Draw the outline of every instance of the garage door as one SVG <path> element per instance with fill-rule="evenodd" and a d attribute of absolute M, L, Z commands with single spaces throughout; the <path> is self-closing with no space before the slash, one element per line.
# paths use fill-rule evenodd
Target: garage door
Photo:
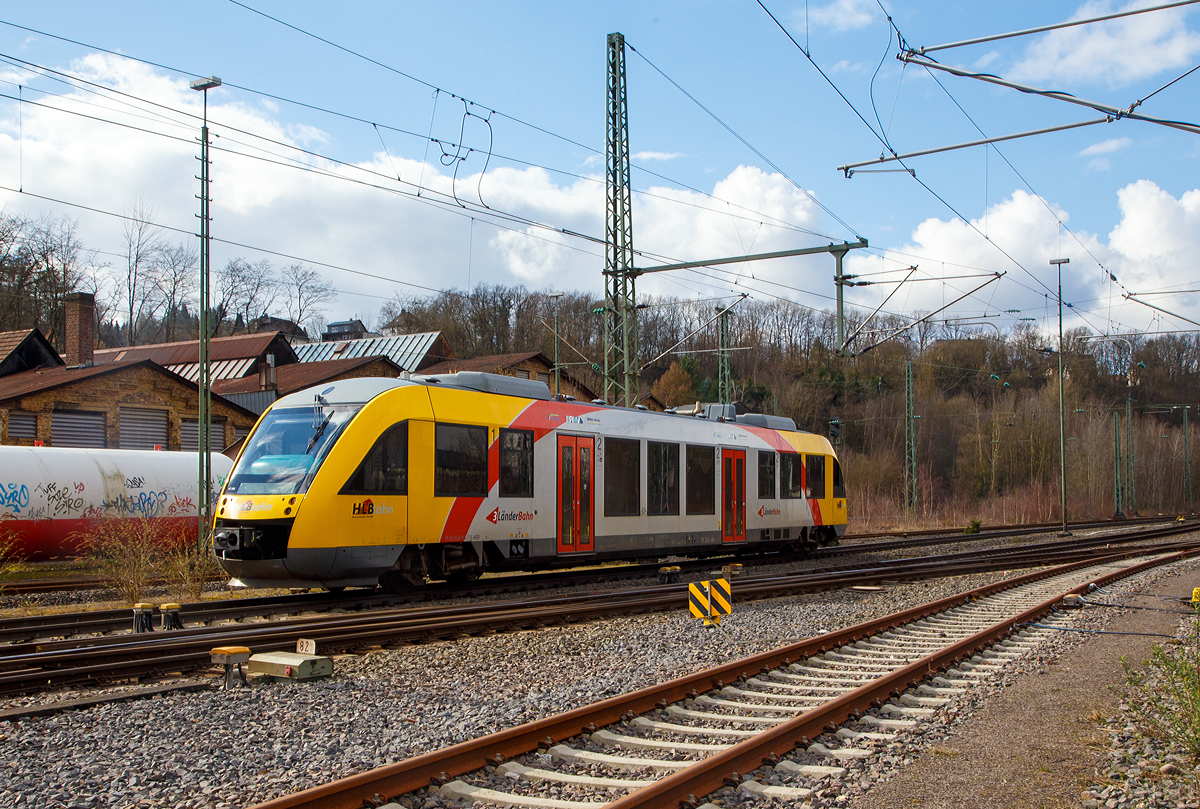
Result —
<path fill-rule="evenodd" d="M 197 452 L 199 448 L 199 432 L 198 419 L 184 419 L 181 424 L 181 450 L 186 451 Z M 224 449 L 225 423 L 224 418 L 210 422 L 210 446 L 212 451 L 219 452 Z"/>
<path fill-rule="evenodd" d="M 93 413 L 69 411 L 53 412 L 51 426 L 51 446 L 60 447 L 106 448 L 106 422 L 104 413 Z"/>
<path fill-rule="evenodd" d="M 120 448 L 139 450 L 167 449 L 168 425 L 168 413 L 164 410 L 159 410 L 121 407 L 119 410 Z"/>

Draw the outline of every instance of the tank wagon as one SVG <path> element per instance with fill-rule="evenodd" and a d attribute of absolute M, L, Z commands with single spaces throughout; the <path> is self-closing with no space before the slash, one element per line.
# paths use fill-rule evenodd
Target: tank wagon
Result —
<path fill-rule="evenodd" d="M 194 540 L 198 523 L 198 457 L 195 453 L 153 451 L 2 446 L 0 450 L 0 537 L 14 540 L 13 555 L 35 561 L 74 555 L 98 519 L 144 519 L 176 523 Z M 233 463 L 220 453 L 211 454 L 215 488 L 220 491 Z"/>
<path fill-rule="evenodd" d="M 246 585 L 403 588 L 432 579 L 469 579 L 485 571 L 540 569 L 602 561 L 802 549 L 836 540 L 846 529 L 846 499 L 840 464 L 826 438 L 797 430 L 790 419 L 753 414 L 735 415 L 733 408 L 710 405 L 697 415 L 666 414 L 553 397 L 543 382 L 472 372 L 451 375 L 353 379 L 289 394 L 266 411 L 244 445 L 215 508 L 214 549 L 223 568 Z"/>

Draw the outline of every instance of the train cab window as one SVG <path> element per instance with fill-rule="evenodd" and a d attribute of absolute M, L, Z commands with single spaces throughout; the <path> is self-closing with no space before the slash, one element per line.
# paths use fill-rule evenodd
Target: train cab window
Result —
<path fill-rule="evenodd" d="M 386 494 L 407 495 L 408 422 L 404 421 L 387 430 L 375 443 L 364 460 L 342 489 L 341 494 Z"/>
<path fill-rule="evenodd" d="M 503 497 L 533 497 L 533 448 L 534 440 L 532 431 L 524 430 L 501 429 L 499 443 L 499 494 Z"/>
<path fill-rule="evenodd" d="M 826 499 L 825 470 L 826 456 L 822 455 L 805 455 L 807 477 L 805 494 L 808 499 Z"/>
<path fill-rule="evenodd" d="M 804 498 L 803 475 L 802 456 L 798 454 L 782 453 L 780 457 L 780 497 L 786 499 Z"/>
<path fill-rule="evenodd" d="M 758 495 L 760 499 L 776 499 L 776 452 L 758 451 Z"/>
<path fill-rule="evenodd" d="M 438 423 L 435 429 L 435 466 L 434 495 L 439 496 L 486 496 L 488 489 L 488 465 L 487 450 L 488 432 L 486 427 Z"/>
<path fill-rule="evenodd" d="M 833 458 L 833 492 L 832 496 L 835 498 L 846 498 L 846 493 L 845 484 L 840 465 L 838 459 Z"/>
<path fill-rule="evenodd" d="M 606 438 L 604 442 L 604 495 L 606 516 L 640 516 L 640 441 L 624 439 Z"/>
<path fill-rule="evenodd" d="M 648 442 L 648 515 L 679 515 L 679 444 Z"/>
<path fill-rule="evenodd" d="M 688 445 L 686 449 L 686 504 L 687 515 L 715 514 L 715 449 L 711 447 Z"/>

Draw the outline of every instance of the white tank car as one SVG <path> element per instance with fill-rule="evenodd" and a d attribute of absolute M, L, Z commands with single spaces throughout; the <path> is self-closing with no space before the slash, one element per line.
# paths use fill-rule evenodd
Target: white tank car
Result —
<path fill-rule="evenodd" d="M 195 538 L 198 512 L 198 454 L 187 452 L 0 446 L 0 541 L 14 541 L 14 554 L 26 559 L 39 560 L 73 555 L 100 519 L 147 519 L 174 523 Z M 216 452 L 211 455 L 213 499 L 219 493 L 232 466 L 230 459 Z"/>

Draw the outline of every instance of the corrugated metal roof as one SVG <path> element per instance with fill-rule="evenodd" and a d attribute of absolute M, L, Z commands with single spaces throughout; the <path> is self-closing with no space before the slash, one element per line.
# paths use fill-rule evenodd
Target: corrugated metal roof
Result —
<path fill-rule="evenodd" d="M 235 379 L 244 376 L 252 367 L 258 357 L 243 358 L 210 362 L 210 376 L 211 380 Z M 198 382 L 199 372 L 199 362 L 164 366 L 171 371 L 193 382 Z"/>
<path fill-rule="evenodd" d="M 332 341 L 293 346 L 300 363 L 371 356 L 386 356 L 402 369 L 415 371 L 433 347 L 441 332 L 424 333 L 357 340 Z"/>
<path fill-rule="evenodd" d="M 277 400 L 277 392 L 272 390 L 232 393 L 221 394 L 224 398 L 260 415 Z"/>

